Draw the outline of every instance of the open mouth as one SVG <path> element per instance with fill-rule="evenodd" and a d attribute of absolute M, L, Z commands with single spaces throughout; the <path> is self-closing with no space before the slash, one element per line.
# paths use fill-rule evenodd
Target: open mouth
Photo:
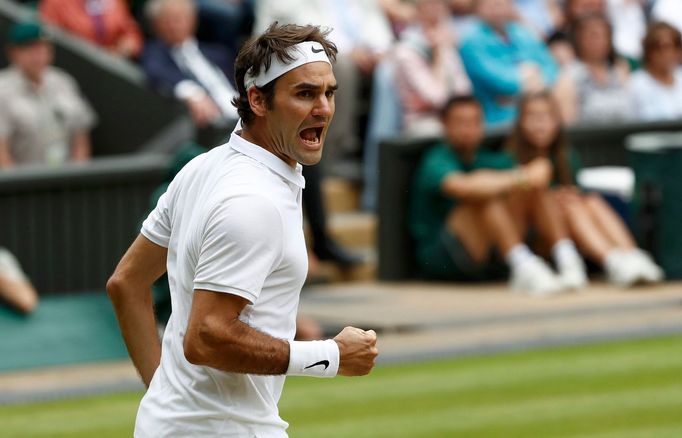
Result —
<path fill-rule="evenodd" d="M 312 127 L 306 128 L 300 131 L 299 136 L 304 144 L 311 146 L 319 146 L 321 142 L 321 138 L 324 127 L 322 126 Z"/>

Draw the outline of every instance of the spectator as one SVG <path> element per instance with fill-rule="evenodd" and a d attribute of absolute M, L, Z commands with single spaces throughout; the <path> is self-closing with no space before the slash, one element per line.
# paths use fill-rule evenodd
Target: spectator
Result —
<path fill-rule="evenodd" d="M 38 302 L 38 296 L 34 288 L 22 270 L 17 260 L 9 251 L 4 248 L 0 247 L 0 300 L 3 301 L 13 308 L 24 314 L 29 314 L 34 310 Z"/>
<path fill-rule="evenodd" d="M 403 131 L 410 136 L 433 136 L 441 134 L 442 126 L 439 116 L 439 110 L 452 94 L 471 94 L 471 84 L 458 55 L 455 38 L 451 29 L 447 6 L 444 0 L 418 0 L 417 5 L 417 24 L 404 32 L 401 41 L 395 48 L 394 55 L 396 66 L 396 84 L 401 100 L 401 106 L 403 110 Z"/>
<path fill-rule="evenodd" d="M 504 153 L 497 153 L 478 149 L 483 136 L 483 124 L 481 107 L 473 97 L 456 97 L 447 102 L 443 112 L 444 129 L 446 142 L 437 145 L 426 152 L 419 165 L 413 184 L 410 212 L 410 229 L 416 244 L 417 265 L 426 277 L 451 280 L 489 280 L 506 275 L 506 269 L 498 256 L 503 256 L 510 270 L 510 285 L 512 289 L 536 295 L 550 295 L 571 287 L 579 288 L 585 283 L 585 273 L 573 244 L 568 239 L 552 197 L 546 190 L 552 175 L 548 159 L 540 158 L 516 169 L 511 157 Z M 529 223 L 526 218 L 531 218 L 542 240 L 551 247 L 560 268 L 561 276 L 557 276 L 544 261 L 534 254 L 522 240 Z"/>
<path fill-rule="evenodd" d="M 42 19 L 94 44 L 98 45 L 115 54 L 128 58 L 137 58 L 142 50 L 143 40 L 141 32 L 136 22 L 129 11 L 126 1 L 122 0 L 41 0 L 39 8 Z"/>
<path fill-rule="evenodd" d="M 499 124 L 510 123 L 515 119 L 516 99 L 523 91 L 537 91 L 553 84 L 557 76 L 558 68 L 546 46 L 531 31 L 512 21 L 513 13 L 511 0 L 479 0 L 475 9 L 480 19 L 463 38 L 461 50 L 462 59 L 473 85 L 475 94 L 482 104 L 487 124 Z"/>
<path fill-rule="evenodd" d="M 578 59 L 566 68 L 556 86 L 556 94 L 565 123 L 611 123 L 631 120 L 634 116 L 633 101 L 628 89 L 629 68 L 626 62 L 616 56 L 612 46 L 611 28 L 606 18 L 600 15 L 589 15 L 579 19 L 576 23 L 574 33 L 574 48 Z"/>
<path fill-rule="evenodd" d="M 146 13 L 152 24 L 157 37 L 146 45 L 142 55 L 142 65 L 152 86 L 162 94 L 174 97 L 186 104 L 197 127 L 206 128 L 211 126 L 220 128 L 236 121 L 238 117 L 236 110 L 231 101 L 238 94 L 229 79 L 233 74 L 232 58 L 224 47 L 205 43 L 198 43 L 194 36 L 196 21 L 196 9 L 192 0 L 149 0 L 146 5 Z"/>
<path fill-rule="evenodd" d="M 639 282 L 657 282 L 663 278 L 663 272 L 652 260 L 650 256 L 636 247 L 634 240 L 621 219 L 598 194 L 585 194 L 576 187 L 576 175 L 579 169 L 579 161 L 568 145 L 562 127 L 558 106 L 550 93 L 545 92 L 525 96 L 520 103 L 519 117 L 510 141 L 510 149 L 514 151 L 521 166 L 539 158 L 550 159 L 554 168 L 555 195 L 572 238 L 582 253 L 601 266 L 606 271 L 609 281 L 620 286 L 627 287 Z"/>
<path fill-rule="evenodd" d="M 679 31 L 682 32 L 682 3 L 678 0 L 656 0 L 651 11 L 651 17 L 653 20 L 665 22 L 669 23 Z"/>
<path fill-rule="evenodd" d="M 58 165 L 68 160 L 85 161 L 91 156 L 89 131 L 95 122 L 95 114 L 81 95 L 73 78 L 61 70 L 52 66 L 53 48 L 40 25 L 33 22 L 23 22 L 12 26 L 8 36 L 8 56 L 11 65 L 0 73 L 0 168 L 29 164 L 43 164 Z"/>
<path fill-rule="evenodd" d="M 679 65 L 680 56 L 682 51 L 682 38 L 679 31 L 667 23 L 659 22 L 650 26 L 643 43 L 644 53 L 644 68 L 634 73 L 631 80 L 631 86 L 639 119 L 645 121 L 668 120 L 682 119 L 682 69 Z"/>

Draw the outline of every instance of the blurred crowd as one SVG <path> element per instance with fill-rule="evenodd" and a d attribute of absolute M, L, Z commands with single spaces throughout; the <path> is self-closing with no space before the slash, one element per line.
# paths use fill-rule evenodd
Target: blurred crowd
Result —
<path fill-rule="evenodd" d="M 551 220 L 538 219 L 554 243 L 562 241 L 559 257 L 573 286 L 584 284 L 572 242 L 612 272 L 629 270 L 606 261 L 614 249 L 635 251 L 632 239 L 598 198 L 578 194 L 567 147 L 560 150 L 554 171 L 534 160 L 540 152 L 529 149 L 535 141 L 538 148 L 561 130 L 544 126 L 539 120 L 551 113 L 554 126 L 682 119 L 682 39 L 682 0 L 44 0 L 16 1 L 35 8 L 39 21 L 18 23 L 5 36 L 9 66 L 0 73 L 0 168 L 36 163 L 57 164 L 70 160 L 85 161 L 91 156 L 90 133 L 98 119 L 75 80 L 66 72 L 53 66 L 53 49 L 44 25 L 56 26 L 144 69 L 151 89 L 184 103 L 198 131 L 215 129 L 226 136 L 238 117 L 231 102 L 243 84 L 234 84 L 233 65 L 237 51 L 246 39 L 274 23 L 318 24 L 329 28 L 340 53 L 334 70 L 339 84 L 335 118 L 328 136 L 323 169 L 306 169 L 314 193 L 323 174 L 338 176 L 363 184 L 363 206 L 370 211 L 376 207 L 379 142 L 386 137 L 444 137 L 453 143 L 458 136 L 472 136 L 467 147 L 479 142 L 478 132 L 453 132 L 453 124 L 462 131 L 504 126 L 513 127 L 514 163 L 493 156 L 491 167 L 524 173 L 514 184 L 532 187 L 559 183 L 567 188 L 558 192 L 563 204 L 572 206 L 561 215 L 566 219 L 557 229 Z M 324 210 L 318 193 L 305 203 L 316 226 L 316 254 L 350 266 L 357 261 L 326 236 Z M 660 273 L 647 257 L 638 252 L 639 265 L 649 265 L 646 279 L 659 279 Z M 525 190 L 523 205 L 546 205 L 528 194 L 535 190 Z M 603 238 L 572 234 L 573 230 L 587 227 Z M 616 236 L 602 235 L 604 221 L 619 231 Z M 463 107 L 480 114 L 480 128 L 473 114 L 461 121 Z M 517 235 L 500 248 L 518 249 Z M 590 218 L 590 225 L 570 222 L 571 218 Z M 533 255 L 524 249 L 516 259 L 531 260 Z M 538 265 L 548 283 L 547 267 Z M 619 278 L 616 282 L 628 284 L 636 280 Z M 535 217 L 529 210 L 516 216 Z M 548 144 L 558 144 L 556 136 Z"/>

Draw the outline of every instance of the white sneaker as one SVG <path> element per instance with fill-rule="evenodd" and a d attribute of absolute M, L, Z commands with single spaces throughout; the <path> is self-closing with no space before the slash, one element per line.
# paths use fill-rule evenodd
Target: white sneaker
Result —
<path fill-rule="evenodd" d="M 664 272 L 661 267 L 656 264 L 648 253 L 640 249 L 636 249 L 628 252 L 628 256 L 632 259 L 631 263 L 637 266 L 640 271 L 643 281 L 650 283 L 654 283 L 662 281 L 664 278 Z"/>
<path fill-rule="evenodd" d="M 641 281 L 645 281 L 643 271 L 637 260 L 633 257 L 629 255 L 629 251 L 617 250 L 612 250 L 607 256 L 604 265 L 604 269 L 607 275 L 608 281 L 617 286 L 625 288 L 630 287 Z"/>
<path fill-rule="evenodd" d="M 576 290 L 581 290 L 587 287 L 588 281 L 585 264 L 580 256 L 577 253 L 569 257 L 564 258 L 561 263 L 558 264 L 559 279 L 567 289 Z"/>
<path fill-rule="evenodd" d="M 533 256 L 518 267 L 512 270 L 510 280 L 510 287 L 513 291 L 528 294 L 532 296 L 543 297 L 548 297 L 563 292 L 565 289 L 564 285 L 559 278 L 543 260 L 536 256 Z"/>

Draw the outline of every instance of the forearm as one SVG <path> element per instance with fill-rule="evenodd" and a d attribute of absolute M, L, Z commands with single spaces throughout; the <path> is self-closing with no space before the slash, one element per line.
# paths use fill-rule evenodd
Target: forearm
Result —
<path fill-rule="evenodd" d="M 505 194 L 511 191 L 520 184 L 520 178 L 516 171 L 490 171 L 482 170 L 469 175 L 457 175 L 445 178 L 442 185 L 442 190 L 445 195 L 452 198 L 475 201 L 485 200 Z"/>
<path fill-rule="evenodd" d="M 237 319 L 227 322 L 216 319 L 207 319 L 201 326 L 193 329 L 191 321 L 185 340 L 185 355 L 190 362 L 199 365 L 203 365 L 229 372 L 268 375 L 281 375 L 286 373 L 289 365 L 289 343 L 285 340 L 275 338 L 257 330 Z"/>
<path fill-rule="evenodd" d="M 138 288 L 108 284 L 107 289 L 115 310 L 124 341 L 130 356 L 144 383 L 148 387 L 154 373 L 160 364 L 161 348 L 157 331 L 153 308 L 151 288 L 147 287 L 144 291 Z"/>

